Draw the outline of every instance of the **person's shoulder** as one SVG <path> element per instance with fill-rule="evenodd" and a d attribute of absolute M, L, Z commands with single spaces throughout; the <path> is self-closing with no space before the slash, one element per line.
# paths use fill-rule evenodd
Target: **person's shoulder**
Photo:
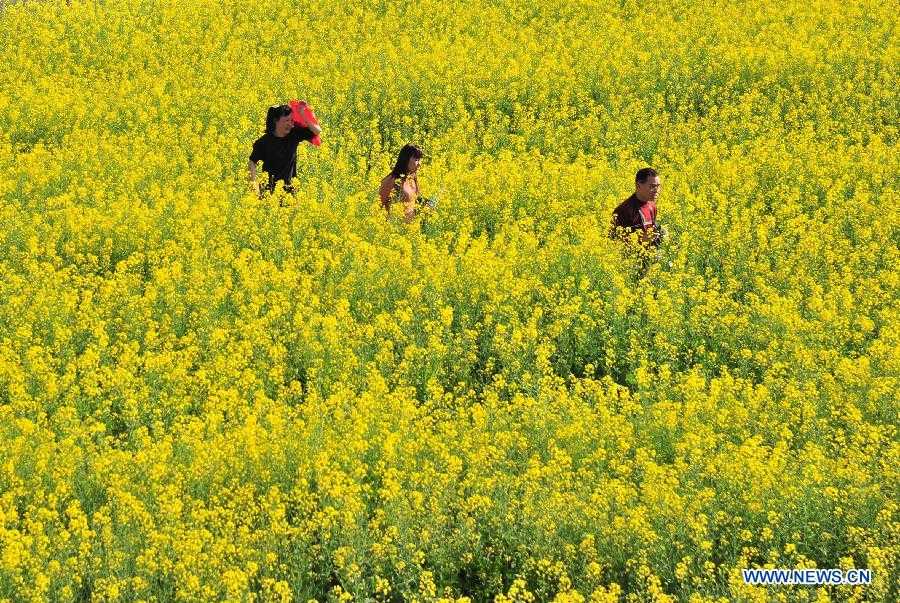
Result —
<path fill-rule="evenodd" d="M 314 137 L 314 132 L 308 128 L 301 126 L 295 126 L 289 131 L 287 138 L 292 142 L 300 142 L 310 140 Z"/>
<path fill-rule="evenodd" d="M 633 194 L 628 197 L 619 203 L 619 205 L 615 208 L 614 212 L 618 212 L 633 205 L 633 200 L 636 198 Z"/>
<path fill-rule="evenodd" d="M 250 161 L 256 161 L 265 160 L 267 155 L 269 154 L 269 145 L 267 139 L 268 134 L 264 134 L 257 139 L 256 139 L 252 145 L 250 157 Z"/>
<path fill-rule="evenodd" d="M 392 175 L 393 174 L 389 174 L 380 181 L 379 190 L 381 195 L 386 198 L 394 188 L 394 179 Z"/>

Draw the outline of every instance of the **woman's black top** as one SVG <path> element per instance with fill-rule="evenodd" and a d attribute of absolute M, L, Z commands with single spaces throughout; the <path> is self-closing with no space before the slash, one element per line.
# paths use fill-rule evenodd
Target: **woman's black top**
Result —
<path fill-rule="evenodd" d="M 296 126 L 286 136 L 280 137 L 267 133 L 254 142 L 252 151 L 249 159 L 254 162 L 263 161 L 262 170 L 268 173 L 269 177 L 268 187 L 270 191 L 274 190 L 276 181 L 282 180 L 286 189 L 290 190 L 292 180 L 297 174 L 297 147 L 301 142 L 311 140 L 315 133 L 308 128 Z"/>

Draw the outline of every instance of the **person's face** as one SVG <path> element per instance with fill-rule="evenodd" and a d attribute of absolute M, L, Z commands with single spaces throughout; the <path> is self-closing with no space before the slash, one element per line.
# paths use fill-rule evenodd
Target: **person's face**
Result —
<path fill-rule="evenodd" d="M 291 115 L 285 115 L 276 120 L 275 125 L 275 135 L 280 137 L 285 136 L 291 131 L 293 127 L 293 123 Z"/>
<path fill-rule="evenodd" d="M 657 176 L 652 176 L 647 178 L 645 182 L 636 182 L 636 195 L 642 202 L 651 201 L 656 202 L 660 188 L 660 178 Z"/>
<path fill-rule="evenodd" d="M 411 156 L 408 162 L 407 169 L 407 174 L 415 174 L 419 168 L 421 161 L 421 157 Z"/>

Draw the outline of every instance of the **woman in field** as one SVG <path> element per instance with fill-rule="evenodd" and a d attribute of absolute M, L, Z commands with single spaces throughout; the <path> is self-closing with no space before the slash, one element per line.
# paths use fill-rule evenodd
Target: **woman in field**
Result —
<path fill-rule="evenodd" d="M 379 192 L 382 206 L 390 217 L 391 205 L 397 203 L 402 204 L 404 221 L 411 222 L 416 214 L 416 205 L 419 195 L 419 188 L 417 180 L 417 174 L 423 155 L 422 150 L 415 145 L 407 144 L 401 150 L 394 166 L 390 173 L 382 180 Z"/>
<path fill-rule="evenodd" d="M 254 142 L 248 165 L 250 180 L 257 193 L 262 193 L 262 189 L 257 179 L 257 161 L 263 161 L 262 170 L 268 174 L 266 187 L 269 192 L 274 191 L 277 180 L 283 181 L 285 191 L 293 192 L 292 180 L 297 175 L 297 147 L 303 141 L 314 141 L 321 132 L 321 128 L 314 119 L 298 124 L 292 116 L 292 109 L 288 104 L 271 106 L 267 113 L 265 134 Z M 297 103 L 301 108 L 307 106 L 304 100 Z"/>

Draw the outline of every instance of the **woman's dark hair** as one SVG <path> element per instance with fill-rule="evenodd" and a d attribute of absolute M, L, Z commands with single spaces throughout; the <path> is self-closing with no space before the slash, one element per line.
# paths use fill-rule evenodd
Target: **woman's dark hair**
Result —
<path fill-rule="evenodd" d="M 410 144 L 406 144 L 400 151 L 396 162 L 391 172 L 392 178 L 399 178 L 406 174 L 406 173 L 410 158 L 414 158 L 421 159 L 424 155 L 423 151 L 417 146 Z"/>
<path fill-rule="evenodd" d="M 278 119 L 291 114 L 291 107 L 285 104 L 280 105 L 274 105 L 269 107 L 266 118 L 266 134 L 274 134 L 275 129 L 275 125 Z"/>

